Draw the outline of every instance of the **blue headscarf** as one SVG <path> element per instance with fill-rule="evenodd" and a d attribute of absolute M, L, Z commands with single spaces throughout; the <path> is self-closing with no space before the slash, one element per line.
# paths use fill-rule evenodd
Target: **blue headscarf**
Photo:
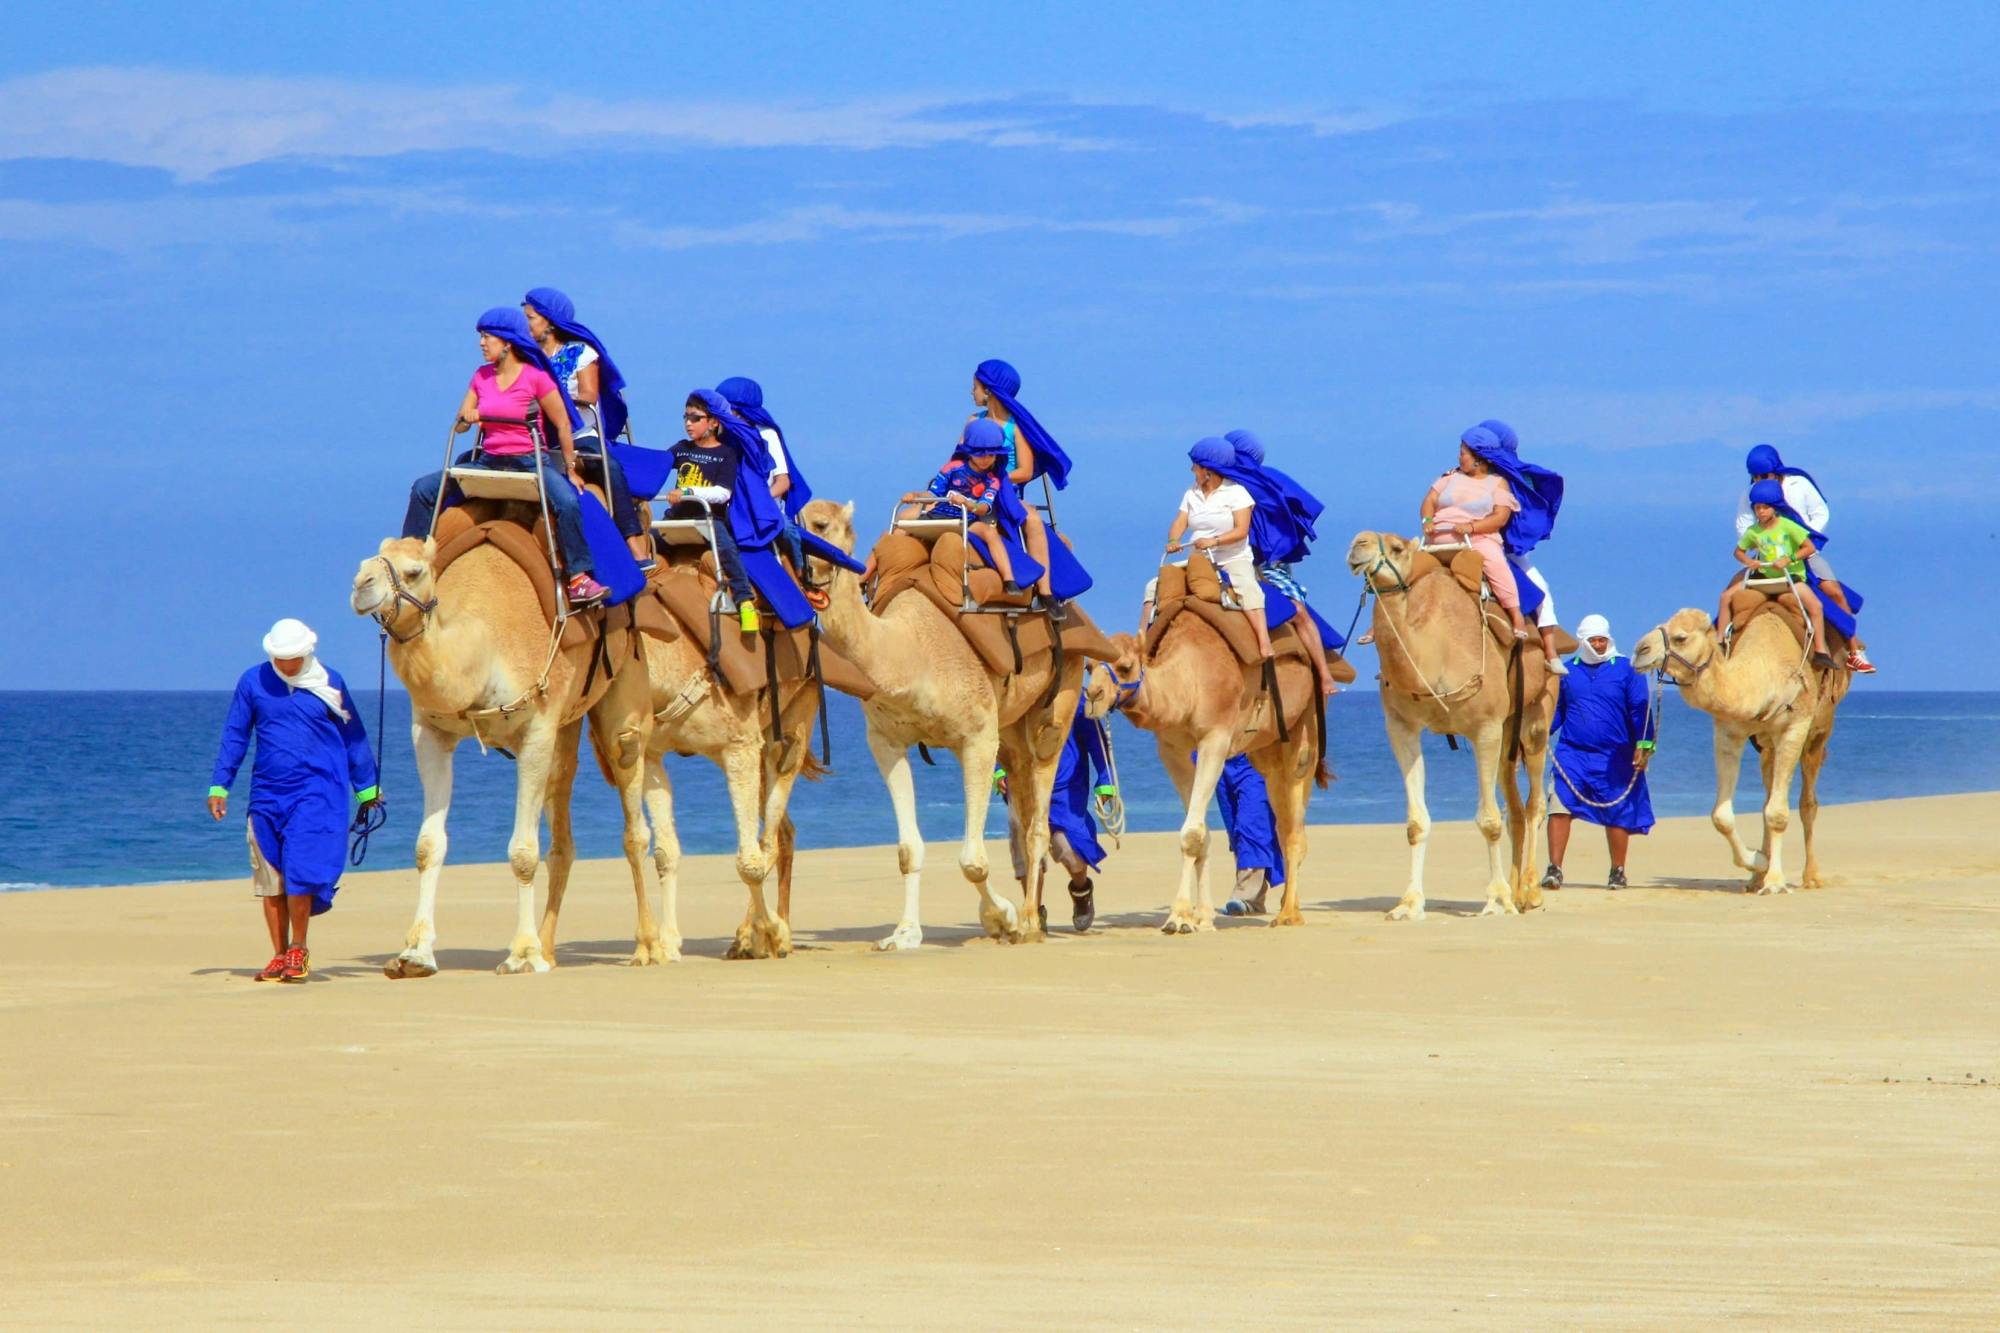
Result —
<path fill-rule="evenodd" d="M 1782 483 L 1775 481 L 1765 480 L 1757 482 L 1750 488 L 1749 497 L 1752 505 L 1767 505 L 1789 516 L 1789 508 L 1786 504 Z"/>
<path fill-rule="evenodd" d="M 1225 438 L 1205 437 L 1189 449 L 1189 458 L 1194 462 L 1245 488 L 1253 501 L 1248 537 L 1257 564 L 1270 564 L 1292 558 L 1292 553 L 1303 549 L 1310 535 L 1302 531 L 1283 491 L 1269 471 L 1244 458 L 1241 449 Z"/>
<path fill-rule="evenodd" d="M 1775 474 L 1801 477 L 1824 497 L 1824 491 L 1806 469 L 1785 466 L 1776 448 L 1767 444 L 1760 444 L 1749 451 L 1745 461 L 1747 473 L 1752 476 Z M 1817 547 L 1823 548 L 1827 540 L 1824 534 L 1812 528 L 1784 498 L 1782 483 L 1758 483 L 1752 489 L 1753 504 L 1758 487 L 1769 485 L 1776 487 L 1780 498 L 1763 502 L 1772 504 L 1780 513 L 1808 531 Z"/>
<path fill-rule="evenodd" d="M 783 508 L 789 517 L 796 519 L 800 511 L 813 497 L 813 491 L 801 472 L 798 459 L 778 423 L 764 407 L 761 385 L 746 377 L 737 376 L 724 379 L 716 388 L 742 419 L 759 429 L 769 429 L 777 433 L 785 449 L 790 486 L 782 501 Z"/>
<path fill-rule="evenodd" d="M 715 390 L 695 389 L 687 396 L 690 402 L 698 402 L 719 422 L 721 434 L 737 446 L 742 458 L 728 508 L 729 525 L 741 548 L 756 549 L 769 546 L 785 527 L 784 513 L 767 488 L 772 462 L 767 446 L 755 427 L 738 415 L 725 397 Z"/>
<path fill-rule="evenodd" d="M 1025 435 L 1034 452 L 1034 476 L 1048 475 L 1057 489 L 1065 489 L 1071 462 L 1067 455 L 1039 422 L 1015 399 L 1021 382 L 1019 373 L 1009 363 L 994 359 L 980 362 L 974 376 L 1006 410 L 1021 434 Z"/>
<path fill-rule="evenodd" d="M 979 418 L 968 423 L 960 441 L 953 451 L 953 458 L 968 459 L 977 454 L 1005 455 L 1005 439 L 1004 432 L 998 423 L 986 418 Z"/>
<path fill-rule="evenodd" d="M 581 428 L 581 419 L 560 378 L 556 376 L 548 358 L 534 339 L 524 315 L 516 307 L 496 307 L 488 310 L 478 319 L 477 331 L 501 338 L 512 346 L 518 359 L 539 369 L 553 380 L 568 412 L 573 431 Z"/>
<path fill-rule="evenodd" d="M 1504 548 L 1510 555 L 1525 556 L 1541 541 L 1551 536 L 1564 491 L 1563 478 L 1553 471 L 1520 460 L 1516 445 L 1508 443 L 1514 433 L 1502 422 L 1491 422 L 1468 429 L 1461 437 L 1461 443 L 1508 480 L 1520 507 L 1502 534 Z"/>
<path fill-rule="evenodd" d="M 576 320 L 573 301 L 555 288 L 543 287 L 530 290 L 524 298 L 524 304 L 531 305 L 554 327 L 571 339 L 583 341 L 595 351 L 600 369 L 598 414 L 606 441 L 617 437 L 624 429 L 628 415 L 623 393 L 627 383 L 596 334 Z"/>
<path fill-rule="evenodd" d="M 1317 540 L 1316 522 L 1325 509 L 1324 503 L 1289 475 L 1265 464 L 1265 452 L 1260 440 L 1250 431 L 1238 428 L 1223 437 L 1234 447 L 1238 460 L 1257 468 L 1274 483 L 1284 506 L 1289 512 L 1292 525 L 1298 530 L 1299 539 L 1293 550 L 1273 556 L 1269 563 L 1291 563 L 1307 558 L 1311 541 Z"/>

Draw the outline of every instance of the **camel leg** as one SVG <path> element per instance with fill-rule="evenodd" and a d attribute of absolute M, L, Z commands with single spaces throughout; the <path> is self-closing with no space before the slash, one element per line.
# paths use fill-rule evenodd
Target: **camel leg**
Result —
<path fill-rule="evenodd" d="M 550 833 L 549 848 L 546 858 L 547 886 L 539 935 L 543 957 L 552 967 L 556 965 L 555 941 L 558 917 L 575 857 L 575 848 L 571 816 L 571 805 L 583 724 L 579 721 L 561 729 L 555 747 L 544 805 Z"/>
<path fill-rule="evenodd" d="M 643 799 L 651 828 L 655 867 L 661 886 L 661 929 L 656 961 L 676 961 L 680 960 L 682 939 L 678 928 L 677 905 L 678 866 L 682 855 L 674 818 L 671 781 L 660 759 L 649 757 L 643 765 Z"/>
<path fill-rule="evenodd" d="M 644 671 L 634 670 L 621 674 L 591 715 L 592 735 L 619 796 L 623 821 L 622 845 L 635 896 L 635 949 L 628 963 L 635 967 L 668 961 L 666 946 L 648 897 L 645 863 L 650 834 L 644 807 L 651 736 L 650 686 Z M 551 934 L 547 956 L 553 961 L 553 939 Z"/>
<path fill-rule="evenodd" d="M 762 952 L 752 956 L 787 956 L 791 950 L 789 919 L 790 876 L 794 830 L 785 811 L 809 744 L 809 735 L 817 704 L 816 694 L 801 690 L 780 716 L 785 743 L 767 757 L 761 772 L 761 851 L 766 871 L 765 884 L 776 874 L 778 904 L 775 916 L 767 913 L 759 923 L 755 918 L 755 907 L 747 928 L 763 933 Z"/>
<path fill-rule="evenodd" d="M 1517 911 L 1526 912 L 1543 907 L 1543 896 L 1535 866 L 1537 844 L 1547 816 L 1547 787 L 1546 774 L 1549 758 L 1549 751 L 1545 740 L 1540 746 L 1525 751 L 1523 757 L 1527 789 L 1527 805 L 1525 818 L 1516 834 L 1514 901 Z M 1511 814 L 1516 799 L 1513 775 L 1510 771 L 1508 793 Z"/>
<path fill-rule="evenodd" d="M 1406 793 L 1406 835 L 1411 851 L 1409 880 L 1398 904 L 1388 914 L 1390 920 L 1421 919 L 1425 916 L 1424 874 L 1427 839 L 1431 824 L 1425 799 L 1425 765 L 1421 745 L 1421 731 L 1417 726 L 1384 705 L 1386 729 L 1391 748 L 1403 777 Z"/>
<path fill-rule="evenodd" d="M 957 751 L 961 763 L 965 819 L 964 834 L 959 855 L 960 870 L 980 895 L 980 922 L 988 937 L 1010 943 L 1022 942 L 1039 932 L 1039 922 L 1023 921 L 1011 902 L 994 890 L 986 857 L 984 831 L 992 793 L 993 775 L 999 748 L 998 728 L 990 723 L 964 742 Z M 1027 777 L 1032 784 L 1033 765 Z"/>
<path fill-rule="evenodd" d="M 1816 818 L 1820 804 L 1817 795 L 1817 782 L 1826 756 L 1828 736 L 1823 731 L 1809 736 L 1800 760 L 1801 794 L 1798 808 L 1804 836 L 1805 860 L 1800 885 L 1801 889 L 1818 889 L 1826 886 L 1816 856 L 1815 832 Z"/>
<path fill-rule="evenodd" d="M 774 872 L 778 878 L 777 903 L 777 916 L 790 926 L 792 878 L 796 851 L 796 826 L 787 813 L 779 822 L 776 843 Z"/>
<path fill-rule="evenodd" d="M 898 862 L 904 890 L 904 905 L 898 926 L 875 946 L 879 950 L 913 949 L 921 945 L 920 893 L 925 847 L 916 814 L 916 798 L 908 751 L 879 736 L 871 726 L 868 733 L 869 746 L 891 796 L 898 830 Z"/>
<path fill-rule="evenodd" d="M 1207 881 L 1211 834 L 1205 823 L 1207 810 L 1229 756 L 1230 734 L 1224 729 L 1205 734 L 1184 784 L 1177 773 L 1176 785 L 1182 788 L 1186 811 L 1180 831 L 1182 866 L 1176 897 L 1162 929 L 1167 934 L 1186 934 L 1214 929 L 1214 912 Z"/>
<path fill-rule="evenodd" d="M 549 971 L 534 920 L 534 879 L 540 860 L 540 817 L 553 767 L 558 725 L 540 717 L 529 722 L 516 754 L 517 785 L 515 823 L 509 842 L 509 865 L 515 879 L 517 898 L 516 929 L 506 958 L 495 969 L 502 974 Z"/>
<path fill-rule="evenodd" d="M 1717 786 L 1716 802 L 1711 815 L 1712 823 L 1730 845 L 1734 864 L 1753 873 L 1747 889 L 1758 889 L 1767 862 L 1763 852 L 1753 855 L 1740 839 L 1733 808 L 1733 799 L 1738 780 L 1742 748 L 1747 737 L 1729 733 L 1719 722 L 1714 729 L 1714 756 Z"/>
<path fill-rule="evenodd" d="M 1285 880 L 1280 908 L 1269 924 L 1275 926 L 1303 924 L 1298 888 L 1306 851 L 1305 816 L 1312 783 L 1310 753 L 1301 753 L 1313 743 L 1308 736 L 1298 735 L 1285 747 L 1268 746 L 1250 757 L 1265 781 L 1274 820 L 1276 837 L 1284 859 Z M 1307 768 L 1304 776 L 1297 771 L 1302 764 Z"/>
<path fill-rule="evenodd" d="M 737 870 L 749 896 L 749 914 L 727 952 L 730 958 L 785 957 L 790 951 L 789 936 L 768 910 L 763 889 L 773 861 L 764 854 L 759 824 L 765 765 L 761 732 L 754 727 L 724 747 L 721 762 L 736 819 L 738 843 Z"/>
<path fill-rule="evenodd" d="M 1503 867 L 1500 842 L 1505 831 L 1495 793 L 1500 778 L 1501 752 L 1505 742 L 1501 723 L 1492 723 L 1481 727 L 1478 735 L 1472 738 L 1479 791 L 1475 822 L 1486 843 L 1489 866 L 1486 901 L 1479 915 L 1518 914 L 1513 899 L 1513 886 Z"/>
<path fill-rule="evenodd" d="M 384 967 L 386 976 L 395 979 L 433 976 L 438 969 L 435 957 L 435 908 L 437 888 L 448 845 L 446 826 L 453 785 L 453 754 L 459 738 L 416 721 L 412 725 L 413 746 L 424 798 L 424 811 L 415 850 L 418 877 L 419 899 L 415 918 L 409 929 L 404 950 Z"/>
<path fill-rule="evenodd" d="M 1764 821 L 1766 830 L 1765 847 L 1768 864 L 1759 893 L 1783 893 L 1791 891 L 1784 876 L 1782 843 L 1790 822 L 1789 789 L 1803 746 L 1807 723 L 1802 722 L 1780 736 L 1774 745 L 1767 742 L 1767 750 L 1775 750 L 1767 783 Z"/>

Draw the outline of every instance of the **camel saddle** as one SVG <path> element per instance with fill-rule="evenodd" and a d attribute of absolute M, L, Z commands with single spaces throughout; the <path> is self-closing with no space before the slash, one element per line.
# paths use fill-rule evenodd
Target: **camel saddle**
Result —
<path fill-rule="evenodd" d="M 876 575 L 870 606 L 878 615 L 900 596 L 919 595 L 932 603 L 949 619 L 988 668 L 1001 676 L 1019 674 L 1053 655 L 1054 637 L 1048 613 L 1030 609 L 1030 593 L 1007 596 L 1000 577 L 955 531 L 942 534 L 930 545 L 907 533 L 893 530 L 878 541 L 874 550 Z M 1115 649 L 1079 605 L 1069 603 L 1060 632 L 1063 653 L 1106 661 L 1115 659 Z M 962 601 L 968 588 L 975 606 L 1005 608 L 1008 614 L 966 613 Z"/>
<path fill-rule="evenodd" d="M 540 522 L 532 531 L 506 517 L 483 517 L 476 501 L 445 510 L 433 532 L 436 549 L 432 564 L 433 580 L 441 579 L 450 566 L 471 551 L 490 544 L 525 572 L 534 588 L 545 621 L 553 628 L 558 614 L 557 588 Z M 593 606 L 572 611 L 562 628 L 558 653 L 584 664 L 585 693 L 574 714 L 578 717 L 594 706 L 608 688 L 618 663 L 640 653 L 634 606 L 628 603 L 615 607 Z"/>
<path fill-rule="evenodd" d="M 1755 589 L 1764 594 L 1746 611 L 1738 608 L 1733 614 L 1724 643 L 1725 649 L 1737 642 L 1749 624 L 1766 615 L 1776 615 L 1791 632 L 1802 652 L 1807 648 L 1810 633 L 1809 623 L 1802 611 L 1798 601 L 1786 588 Z M 1827 650 L 1839 659 L 1844 657 L 1848 643 L 1830 624 L 1827 628 Z"/>
<path fill-rule="evenodd" d="M 810 679 L 814 628 L 810 623 L 788 631 L 767 617 L 765 629 L 756 635 L 742 633 L 733 617 L 721 617 L 719 625 L 711 624 L 710 605 L 719 585 L 711 552 L 678 547 L 675 555 L 661 559 L 651 572 L 645 589 L 633 600 L 639 632 L 666 642 L 685 635 L 714 660 L 725 688 L 733 694 L 752 694 L 765 688 L 771 679 L 767 653 L 775 653 L 776 676 L 780 685 Z M 820 670 L 828 687 L 864 700 L 874 695 L 874 685 L 859 669 L 822 641 L 819 645 Z M 719 645 L 713 638 L 719 627 Z"/>
<path fill-rule="evenodd" d="M 1430 575 L 1446 570 L 1465 592 L 1476 600 L 1480 600 L 1484 578 L 1484 564 L 1477 552 L 1468 548 L 1455 552 L 1448 565 L 1428 551 L 1416 552 L 1407 581 L 1411 587 Z M 1479 602 L 1488 629 L 1501 648 L 1511 650 L 1515 642 L 1511 619 L 1497 601 L 1489 598 Z M 1557 656 L 1567 656 L 1578 651 L 1579 642 L 1566 630 L 1556 626 L 1554 638 Z"/>
<path fill-rule="evenodd" d="M 1201 552 L 1193 552 L 1185 565 L 1161 565 L 1154 598 L 1154 617 L 1146 632 L 1144 648 L 1147 660 L 1152 660 L 1172 621 L 1184 613 L 1195 615 L 1218 632 L 1244 667 L 1258 667 L 1261 661 L 1254 630 L 1243 612 L 1222 605 L 1222 580 L 1211 559 Z M 1293 622 L 1288 622 L 1269 634 L 1277 659 L 1291 658 L 1310 663 L 1306 647 Z M 1328 672 L 1337 683 L 1346 684 L 1356 680 L 1356 669 L 1337 652 L 1327 649 Z M 1302 607 L 1297 614 L 1307 614 Z"/>

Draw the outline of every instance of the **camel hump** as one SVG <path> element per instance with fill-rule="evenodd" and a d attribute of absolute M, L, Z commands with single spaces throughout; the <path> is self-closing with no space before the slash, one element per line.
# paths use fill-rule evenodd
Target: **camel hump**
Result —
<path fill-rule="evenodd" d="M 1808 642 L 1810 633 L 1809 624 L 1796 597 L 1791 594 L 1787 585 L 1775 588 L 1753 588 L 1764 595 L 1753 600 L 1748 596 L 1734 599 L 1729 642 L 1733 645 L 1740 643 L 1749 626 L 1766 617 L 1775 616 L 1790 632 L 1802 653 Z M 1836 629 L 1828 625 L 1829 648 L 1844 642 Z"/>
<path fill-rule="evenodd" d="M 479 522 L 456 507 L 446 510 L 438 525 L 436 555 L 433 562 L 433 578 L 441 580 L 451 565 L 482 546 L 492 546 L 520 568 L 532 585 L 544 620 L 553 626 L 557 615 L 557 586 L 544 543 L 533 533 L 507 518 L 490 518 Z M 573 629 L 566 625 L 564 642 L 581 641 L 585 628 L 572 616 Z"/>

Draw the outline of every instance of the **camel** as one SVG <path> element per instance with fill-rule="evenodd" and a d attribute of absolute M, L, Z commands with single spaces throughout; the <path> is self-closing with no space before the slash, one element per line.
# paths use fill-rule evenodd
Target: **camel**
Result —
<path fill-rule="evenodd" d="M 1486 612 L 1445 569 L 1412 583 L 1411 577 L 1421 546 L 1394 534 L 1362 531 L 1349 546 L 1348 566 L 1374 592 L 1373 633 L 1381 670 L 1379 680 L 1386 731 L 1405 783 L 1410 879 L 1389 919 L 1422 919 L 1425 914 L 1424 865 L 1431 820 L 1426 805 L 1422 731 L 1468 738 L 1474 749 L 1479 799 L 1476 824 L 1487 845 L 1489 872 L 1482 915 L 1515 914 L 1541 907 L 1542 893 L 1534 874 L 1534 839 L 1545 815 L 1544 777 L 1558 683 L 1537 649 L 1502 650 L 1481 622 Z M 1500 850 L 1502 825 L 1493 790 L 1503 776 L 1511 864 L 1503 869 Z M 1518 784 L 1521 768 L 1527 771 L 1528 799 L 1525 809 Z"/>
<path fill-rule="evenodd" d="M 749 895 L 748 911 L 728 952 L 731 958 L 786 957 L 790 952 L 789 910 L 791 830 L 786 811 L 790 793 L 808 758 L 809 734 L 819 708 L 818 685 L 808 680 L 780 686 L 780 741 L 769 739 L 770 707 L 767 688 L 746 694 L 731 694 L 709 667 L 705 651 L 686 634 L 669 641 L 644 639 L 652 723 L 644 768 L 644 801 L 663 898 L 660 961 L 679 960 L 681 953 L 677 914 L 678 867 L 682 856 L 675 826 L 671 780 L 662 761 L 669 753 L 706 756 L 722 770 L 729 790 L 738 843 L 736 869 Z M 779 900 L 775 914 L 766 906 L 765 884 L 774 870 L 779 876 Z M 552 884 L 546 915 L 551 938 L 562 895 Z M 601 764 L 608 758 L 594 728 L 591 736 Z"/>
<path fill-rule="evenodd" d="M 411 695 L 413 744 L 424 793 L 424 814 L 416 846 L 419 903 L 403 949 L 384 969 L 392 979 L 435 975 L 435 895 L 445 857 L 454 750 L 465 737 L 513 752 L 517 773 L 517 800 L 508 856 L 517 887 L 517 923 L 501 973 L 546 972 L 554 963 L 553 913 L 547 913 L 538 933 L 532 913 L 541 812 L 550 813 L 549 898 L 559 904 L 574 857 L 568 806 L 590 660 L 587 653 L 565 652 L 550 659 L 550 630 L 530 576 L 495 544 L 476 546 L 434 577 L 435 541 L 403 538 L 382 541 L 377 554 L 360 563 L 349 600 L 357 614 L 375 618 L 389 636 L 389 660 Z M 601 747 L 608 777 L 620 793 L 625 817 L 624 850 L 638 902 L 634 964 L 659 961 L 664 946 L 646 900 L 643 860 L 647 834 L 641 808 L 650 719 L 644 675 L 635 657 L 611 664 L 611 685 L 589 712 L 594 732 L 609 739 Z"/>
<path fill-rule="evenodd" d="M 1706 611 L 1685 608 L 1642 638 L 1632 657 L 1635 671 L 1663 670 L 1679 687 L 1683 700 L 1713 717 L 1717 794 L 1711 820 L 1729 844 L 1735 865 L 1751 872 L 1745 889 L 1762 894 L 1788 892 L 1782 861 L 1782 838 L 1790 822 L 1789 789 L 1795 768 L 1801 775 L 1799 813 L 1803 825 L 1806 859 L 1800 886 L 1809 889 L 1824 887 L 1813 838 L 1818 810 L 1817 784 L 1840 703 L 1853 679 L 1846 670 L 1823 671 L 1812 666 L 1779 615 L 1767 613 L 1748 622 L 1725 655 Z M 1765 789 L 1763 849 L 1750 853 L 1737 832 L 1733 803 L 1745 741 L 1758 745 Z"/>
<path fill-rule="evenodd" d="M 908 750 L 915 744 L 955 753 L 962 770 L 965 821 L 958 866 L 980 896 L 980 922 L 989 937 L 1010 943 L 1042 939 L 1038 868 L 1048 847 L 1047 810 L 1058 760 L 1076 709 L 1083 671 L 1082 658 L 1066 654 L 1051 694 L 1052 661 L 1032 664 L 1020 675 L 991 671 L 943 612 L 914 592 L 897 598 L 879 616 L 864 603 L 857 574 L 813 556 L 807 562 L 831 601 L 820 617 L 827 642 L 868 676 L 878 692 L 863 704 L 869 746 L 892 797 L 898 830 L 898 861 L 904 887 L 904 905 L 898 925 L 875 946 L 882 950 L 913 949 L 923 942 L 919 905 L 925 846 L 917 821 L 915 788 Z M 1009 800 L 1025 834 L 1023 904 L 1019 911 L 990 884 L 984 834 L 996 757 L 1003 746 L 1018 762 L 1010 769 Z M 814 499 L 799 513 L 802 526 L 846 552 L 854 548 L 853 506 Z"/>
<path fill-rule="evenodd" d="M 1167 626 L 1149 662 L 1133 634 L 1112 636 L 1119 654 L 1111 666 L 1121 694 L 1116 706 L 1139 728 L 1152 732 L 1163 764 L 1186 806 L 1180 837 L 1182 864 L 1176 896 L 1161 930 L 1169 935 L 1214 930 L 1214 911 L 1209 878 L 1210 833 L 1205 816 L 1226 762 L 1236 753 L 1246 753 L 1265 780 L 1287 871 L 1280 910 L 1270 921 L 1273 926 L 1303 924 L 1297 892 L 1306 853 L 1305 814 L 1312 786 L 1329 782 L 1314 714 L 1320 703 L 1312 669 L 1302 660 L 1286 656 L 1276 663 L 1277 709 L 1285 716 L 1285 737 L 1280 737 L 1271 705 L 1260 703 L 1264 688 L 1261 668 L 1243 665 L 1219 631 L 1194 614 L 1182 613 Z"/>

